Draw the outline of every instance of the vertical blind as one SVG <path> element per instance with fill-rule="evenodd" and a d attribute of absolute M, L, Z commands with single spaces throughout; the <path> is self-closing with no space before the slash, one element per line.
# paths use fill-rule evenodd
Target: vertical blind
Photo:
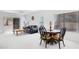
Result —
<path fill-rule="evenodd" d="M 75 12 L 68 13 L 60 14 L 57 15 L 57 19 L 55 25 L 55 29 L 59 29 L 63 26 L 67 28 L 66 29 L 69 31 L 78 31 L 79 33 L 79 11 Z"/>

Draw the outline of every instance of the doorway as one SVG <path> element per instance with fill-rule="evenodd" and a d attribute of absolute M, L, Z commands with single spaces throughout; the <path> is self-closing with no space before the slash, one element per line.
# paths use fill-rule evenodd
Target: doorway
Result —
<path fill-rule="evenodd" d="M 20 27 L 20 22 L 19 18 L 13 18 L 13 30 L 21 28 Z"/>
<path fill-rule="evenodd" d="M 5 33 L 9 33 L 12 32 L 13 28 L 13 18 L 11 17 L 4 17 L 4 31 Z"/>

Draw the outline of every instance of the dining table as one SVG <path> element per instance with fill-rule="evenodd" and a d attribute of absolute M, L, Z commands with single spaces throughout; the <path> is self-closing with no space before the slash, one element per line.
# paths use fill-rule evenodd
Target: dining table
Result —
<path fill-rule="evenodd" d="M 54 30 L 52 31 L 45 31 L 42 33 L 46 34 L 50 34 L 55 35 L 60 33 L 60 31 L 58 30 Z"/>

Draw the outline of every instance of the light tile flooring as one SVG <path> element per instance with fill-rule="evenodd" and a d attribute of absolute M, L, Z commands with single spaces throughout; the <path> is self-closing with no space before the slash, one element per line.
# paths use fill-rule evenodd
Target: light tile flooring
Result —
<path fill-rule="evenodd" d="M 40 37 L 39 33 L 33 34 L 24 34 L 17 36 L 15 35 L 11 32 L 7 32 L 3 34 L 0 34 L 0 49 L 45 49 L 44 45 L 45 45 L 43 41 L 41 45 L 39 45 L 40 41 Z M 64 47 L 62 43 L 61 41 L 61 48 L 64 49 L 78 49 L 79 47 L 79 33 L 73 32 L 66 32 L 65 39 L 64 38 L 65 44 L 67 46 Z M 58 49 L 58 44 L 54 44 L 56 45 L 48 45 L 48 48 L 46 49 Z"/>

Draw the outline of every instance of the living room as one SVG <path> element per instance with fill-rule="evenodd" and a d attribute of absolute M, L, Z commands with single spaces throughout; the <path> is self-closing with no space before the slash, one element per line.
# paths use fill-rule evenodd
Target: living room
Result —
<path fill-rule="evenodd" d="M 1 16 L 0 14 L 0 17 L 1 21 L 0 19 L 0 39 L 1 37 L 0 42 L 0 49 L 55 49 L 59 49 L 59 48 L 58 44 L 49 44 L 48 43 L 47 48 L 45 47 L 45 43 L 43 41 L 41 45 L 40 44 L 41 39 L 40 37 L 39 28 L 42 24 L 46 29 L 46 30 L 51 32 L 52 30 L 53 32 L 60 31 L 62 26 L 62 25 L 66 27 L 67 30 L 64 38 L 65 46 L 65 48 L 62 43 L 61 41 L 61 45 L 60 45 L 62 49 L 75 49 L 79 48 L 78 45 L 79 40 L 77 39 L 79 39 L 78 34 L 79 36 L 78 31 L 78 22 L 77 24 L 78 18 L 78 11 L 74 10 L 4 10 L 0 11 Z M 11 27 L 7 27 L 7 28 L 11 28 L 7 31 L 5 27 L 7 26 L 8 26 L 11 25 Z M 6 20 L 4 23 L 4 19 L 10 19 L 8 21 Z M 66 20 L 68 19 L 68 21 L 63 22 L 63 20 L 67 19 Z M 71 21 L 71 19 L 75 20 L 77 21 Z M 5 26 L 5 23 L 9 25 L 7 25 Z M 18 21 L 14 21 L 15 20 L 20 20 Z M 9 21 L 12 19 L 13 21 Z M 75 40 L 75 36 L 77 36 L 76 38 Z M 65 18 L 64 16 L 65 13 Z M 10 24 L 12 23 L 13 25 Z M 58 18 L 59 17 L 61 18 Z M 59 20 L 61 21 L 58 21 Z M 33 28 L 30 28 L 31 27 Z"/>

